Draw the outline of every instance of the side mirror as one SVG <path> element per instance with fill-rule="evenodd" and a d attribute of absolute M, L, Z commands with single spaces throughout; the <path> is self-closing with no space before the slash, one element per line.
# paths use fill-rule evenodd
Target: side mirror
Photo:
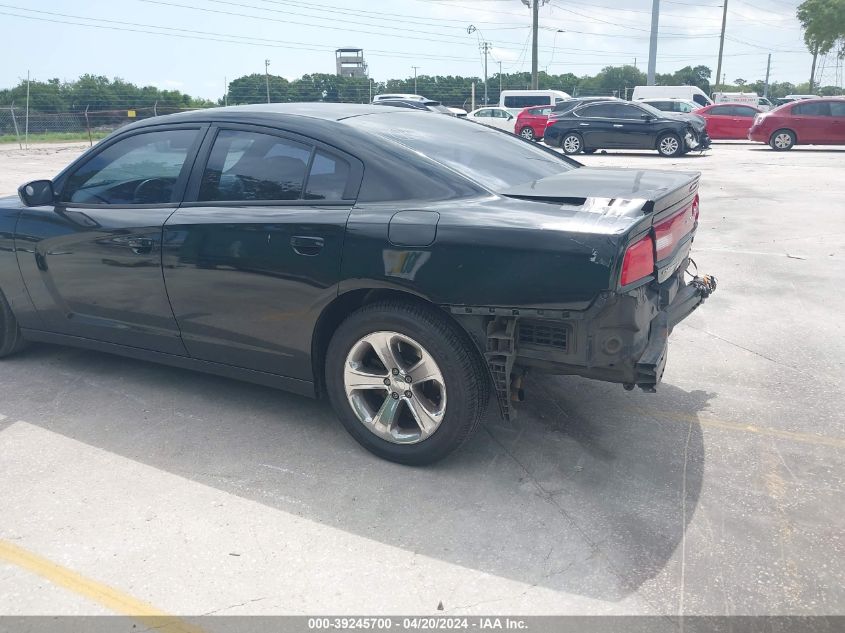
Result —
<path fill-rule="evenodd" d="M 641 118 L 646 121 L 650 121 L 654 120 L 655 117 L 650 114 L 646 113 L 642 113 L 644 114 L 641 114 Z"/>
<path fill-rule="evenodd" d="M 24 205 L 31 207 L 49 205 L 53 203 L 55 198 L 52 181 L 48 180 L 34 180 L 19 187 L 18 192 L 20 198 Z"/>

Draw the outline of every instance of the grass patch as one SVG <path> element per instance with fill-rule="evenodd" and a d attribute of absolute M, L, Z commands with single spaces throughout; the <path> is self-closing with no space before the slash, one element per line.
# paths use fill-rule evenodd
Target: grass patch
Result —
<path fill-rule="evenodd" d="M 57 142 L 66 141 L 88 141 L 89 137 L 87 132 L 49 132 L 47 133 L 29 134 L 29 143 Z M 0 135 L 0 143 L 24 143 L 24 136 L 22 133 L 19 140 L 14 134 L 7 134 L 5 135 Z M 92 131 L 91 138 L 96 141 L 109 135 L 111 131 Z"/>

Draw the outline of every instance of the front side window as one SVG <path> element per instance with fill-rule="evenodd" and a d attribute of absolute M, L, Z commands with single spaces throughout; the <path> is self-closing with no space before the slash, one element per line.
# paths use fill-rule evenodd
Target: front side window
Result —
<path fill-rule="evenodd" d="M 677 108 L 679 112 L 686 113 L 691 113 L 694 109 L 690 104 L 683 102 L 676 102 Z"/>
<path fill-rule="evenodd" d="M 474 116 L 477 117 L 491 117 L 492 113 L 492 111 L 488 109 L 484 109 L 486 110 L 481 110 L 477 112 Z"/>
<path fill-rule="evenodd" d="M 841 101 L 830 101 L 829 105 L 831 112 L 831 116 L 836 117 L 845 117 L 845 102 Z"/>
<path fill-rule="evenodd" d="M 233 130 L 221 130 L 215 139 L 201 183 L 198 201 L 272 201 L 301 199 L 306 171 L 312 148 L 305 144 L 275 136 L 266 134 Z"/>
<path fill-rule="evenodd" d="M 165 204 L 174 202 L 175 185 L 198 134 L 196 129 L 143 132 L 115 142 L 86 162 L 66 180 L 60 199 L 65 202 L 88 204 Z"/>
<path fill-rule="evenodd" d="M 744 117 L 749 118 L 753 118 L 757 114 L 756 110 L 750 107 L 744 106 L 734 106 L 734 116 Z"/>

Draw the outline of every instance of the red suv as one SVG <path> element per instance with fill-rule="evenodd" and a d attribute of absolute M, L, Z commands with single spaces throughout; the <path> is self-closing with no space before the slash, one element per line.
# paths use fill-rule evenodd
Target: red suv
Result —
<path fill-rule="evenodd" d="M 517 116 L 514 128 L 514 132 L 519 135 L 528 140 L 541 140 L 543 137 L 547 121 L 552 110 L 552 106 L 537 106 L 523 109 Z"/>
<path fill-rule="evenodd" d="M 756 115 L 748 134 L 748 139 L 768 143 L 773 149 L 781 151 L 791 149 L 794 144 L 845 144 L 845 98 L 815 98 L 788 103 L 773 110 Z"/>

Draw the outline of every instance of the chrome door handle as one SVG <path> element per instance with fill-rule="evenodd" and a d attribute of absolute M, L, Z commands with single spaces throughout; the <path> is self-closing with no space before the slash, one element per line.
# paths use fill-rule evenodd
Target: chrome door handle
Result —
<path fill-rule="evenodd" d="M 151 254 L 154 244 L 153 240 L 148 238 L 130 238 L 127 243 L 127 244 L 134 254 Z"/>
<path fill-rule="evenodd" d="M 621 124 L 613 124 L 614 129 L 615 128 L 620 128 L 624 126 Z"/>
<path fill-rule="evenodd" d="M 588 126 L 591 124 L 587 123 L 580 123 L 579 126 Z"/>
<path fill-rule="evenodd" d="M 324 246 L 324 238 L 307 236 L 293 236 L 290 240 L 291 247 L 297 254 L 307 256 L 317 256 Z"/>

